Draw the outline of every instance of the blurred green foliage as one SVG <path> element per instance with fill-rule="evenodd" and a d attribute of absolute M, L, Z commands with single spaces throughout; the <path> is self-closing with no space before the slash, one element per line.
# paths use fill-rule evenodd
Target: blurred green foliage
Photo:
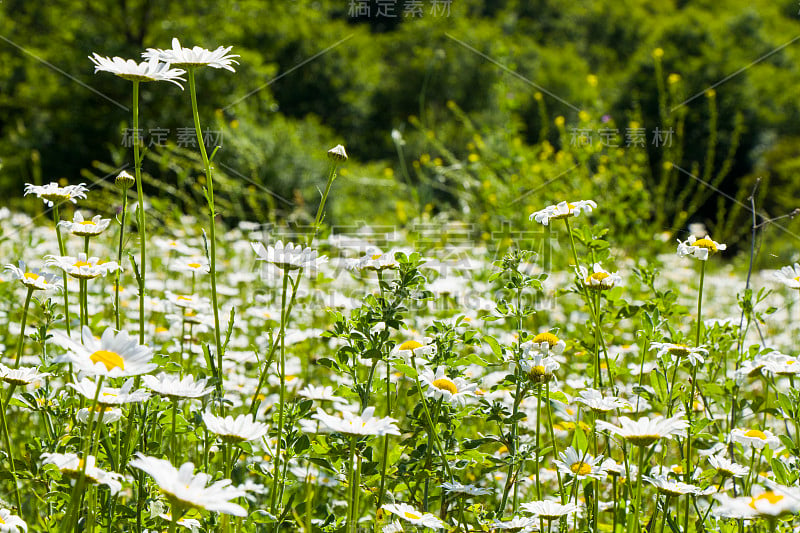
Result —
<path fill-rule="evenodd" d="M 767 216 L 778 216 L 798 206 L 798 110 L 793 91 L 798 81 L 800 18 L 794 1 L 648 2 L 641 0 L 559 2 L 555 0 L 462 0 L 449 5 L 449 14 L 433 13 L 432 0 L 421 1 L 422 16 L 403 16 L 411 1 L 396 0 L 394 17 L 379 16 L 376 1 L 334 0 L 301 1 L 199 0 L 190 4 L 149 0 L 31 2 L 26 0 L 4 0 L 0 5 L 0 193 L 16 199 L 24 182 L 66 179 L 71 182 L 97 180 L 132 161 L 121 139 L 130 123 L 130 84 L 107 73 L 92 74 L 90 53 L 135 58 L 147 47 L 168 47 L 174 35 L 186 46 L 233 45 L 241 60 L 236 73 L 206 69 L 198 80 L 204 128 L 218 133 L 222 146 L 215 163 L 221 175 L 220 200 L 225 218 L 306 222 L 315 209 L 326 174 L 325 150 L 344 143 L 351 157 L 335 186 L 328 224 L 404 224 L 421 219 L 453 218 L 472 223 L 475 238 L 489 238 L 505 228 L 523 228 L 530 213 L 559 200 L 596 199 L 599 222 L 613 224 L 625 247 L 652 241 L 654 233 L 680 234 L 689 222 L 704 222 L 719 239 L 734 243 L 748 235 L 747 197 L 757 176 L 763 178 L 760 201 Z M 151 146 L 145 164 L 148 188 L 157 203 L 171 197 L 178 212 L 199 193 L 202 173 L 198 158 L 177 142 L 176 129 L 192 126 L 187 94 L 168 84 L 145 84 L 142 93 L 141 127 L 169 129 L 166 146 Z M 647 132 L 644 146 L 627 146 L 626 132 L 635 126 Z M 673 130 L 669 146 L 653 144 L 655 130 Z M 589 130 L 592 140 L 583 143 L 577 129 Z M 602 139 L 602 130 L 617 130 L 614 140 Z M 783 221 L 791 231 L 800 233 L 800 224 Z M 797 246 L 791 238 L 782 254 Z"/>

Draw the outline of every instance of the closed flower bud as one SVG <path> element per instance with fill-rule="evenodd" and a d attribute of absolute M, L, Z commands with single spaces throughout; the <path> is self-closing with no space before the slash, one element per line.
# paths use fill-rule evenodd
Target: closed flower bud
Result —
<path fill-rule="evenodd" d="M 343 145 L 340 144 L 327 151 L 328 157 L 333 161 L 337 161 L 342 162 L 347 160 L 348 158 Z"/>
<path fill-rule="evenodd" d="M 131 174 L 124 170 L 122 170 L 115 179 L 115 185 L 123 189 L 127 189 L 135 184 L 135 178 Z"/>

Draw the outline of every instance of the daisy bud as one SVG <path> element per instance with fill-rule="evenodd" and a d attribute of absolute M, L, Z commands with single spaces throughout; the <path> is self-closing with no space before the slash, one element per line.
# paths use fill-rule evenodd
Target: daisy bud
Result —
<path fill-rule="evenodd" d="M 135 178 L 131 174 L 124 170 L 122 170 L 115 179 L 115 185 L 121 189 L 125 190 L 131 187 L 135 184 Z"/>
<path fill-rule="evenodd" d="M 343 145 L 340 144 L 327 151 L 328 157 L 330 160 L 335 161 L 342 162 L 347 160 L 348 158 Z"/>

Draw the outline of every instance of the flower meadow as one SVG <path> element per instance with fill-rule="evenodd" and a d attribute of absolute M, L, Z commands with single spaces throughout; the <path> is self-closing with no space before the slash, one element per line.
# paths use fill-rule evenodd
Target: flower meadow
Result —
<path fill-rule="evenodd" d="M 762 272 L 733 268 L 726 247 L 702 230 L 662 245 L 659 255 L 638 258 L 615 247 L 614 229 L 593 224 L 593 213 L 607 208 L 600 199 L 556 199 L 530 215 L 527 237 L 505 247 L 448 242 L 445 225 L 438 241 L 421 243 L 407 231 L 339 233 L 325 223 L 326 201 L 336 193 L 337 171 L 348 162 L 345 146 L 329 150 L 329 170 L 313 224 L 300 230 L 221 220 L 214 201 L 214 148 L 204 146 L 197 71 L 231 76 L 238 62 L 231 48 L 184 48 L 176 38 L 169 49 L 147 49 L 142 62 L 92 55 L 95 70 L 131 83 L 133 132 L 139 130 L 139 84 L 165 80 L 185 90 L 204 168 L 205 202 L 177 226 L 152 225 L 142 185 L 140 144 L 133 142 L 132 169 L 115 176 L 120 207 L 114 218 L 88 212 L 81 204 L 96 193 L 81 183 L 28 184 L 22 193 L 45 205 L 53 221 L 0 210 L 2 256 L 8 259 L 0 286 L 6 329 L 2 362 L 0 531 L 402 531 L 527 532 L 531 531 L 686 532 L 797 531 L 800 526 L 800 393 L 795 389 L 799 264 Z"/>

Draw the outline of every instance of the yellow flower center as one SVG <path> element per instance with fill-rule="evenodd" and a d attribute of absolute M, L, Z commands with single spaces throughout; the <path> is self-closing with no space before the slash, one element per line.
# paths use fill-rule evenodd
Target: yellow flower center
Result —
<path fill-rule="evenodd" d="M 77 268 L 89 266 L 91 266 L 91 263 L 84 261 L 77 261 L 73 266 Z"/>
<path fill-rule="evenodd" d="M 685 345 L 681 344 L 672 346 L 668 349 L 668 352 L 673 355 L 680 356 L 684 356 L 689 354 L 689 348 Z"/>
<path fill-rule="evenodd" d="M 81 225 L 95 225 L 95 223 L 93 221 L 89 220 L 88 221 L 84 221 L 78 223 Z"/>
<path fill-rule="evenodd" d="M 716 244 L 710 239 L 703 238 L 695 241 L 692 245 L 693 246 L 707 249 L 709 252 L 714 253 L 718 251 Z"/>
<path fill-rule="evenodd" d="M 0 524 L 4 524 L 6 523 L 3 519 L 1 515 L 0 517 Z"/>
<path fill-rule="evenodd" d="M 422 347 L 422 344 L 414 340 L 404 341 L 399 347 L 399 350 L 414 350 L 418 348 Z"/>
<path fill-rule="evenodd" d="M 191 268 L 200 268 L 201 266 L 201 264 L 194 262 L 193 263 L 189 263 L 187 266 Z"/>
<path fill-rule="evenodd" d="M 177 300 L 189 301 L 193 301 L 192 300 L 190 297 L 183 296 L 179 296 L 178 295 Z"/>
<path fill-rule="evenodd" d="M 375 254 L 371 256 L 372 261 L 373 260 L 377 260 L 381 258 L 382 254 Z"/>
<path fill-rule="evenodd" d="M 578 475 L 583 476 L 590 474 L 592 469 L 590 465 L 584 462 L 579 461 L 575 463 L 570 466 L 570 470 L 574 473 Z"/>
<path fill-rule="evenodd" d="M 90 360 L 94 363 L 103 362 L 108 372 L 117 367 L 124 371 L 124 360 L 120 355 L 114 352 L 106 350 L 99 350 L 90 355 Z"/>
<path fill-rule="evenodd" d="M 751 508 L 756 509 L 755 503 L 762 500 L 767 500 L 771 504 L 776 504 L 781 501 L 784 497 L 771 491 L 767 491 L 751 499 L 750 506 Z"/>
<path fill-rule="evenodd" d="M 534 343 L 539 343 L 547 342 L 551 348 L 556 345 L 559 341 L 557 336 L 549 332 L 544 332 L 535 336 L 533 340 Z"/>
<path fill-rule="evenodd" d="M 23 277 L 26 279 L 35 280 L 39 279 L 40 277 L 39 275 L 34 273 L 28 272 L 26 272 Z"/>
<path fill-rule="evenodd" d="M 432 382 L 433 386 L 440 390 L 446 390 L 453 394 L 457 394 L 458 390 L 457 386 L 452 381 L 447 378 L 439 378 Z"/>
<path fill-rule="evenodd" d="M 414 520 L 417 520 L 421 518 L 421 515 L 411 512 L 404 512 L 405 519 L 406 518 Z"/>
<path fill-rule="evenodd" d="M 759 430 L 752 429 L 744 433 L 745 436 L 750 437 L 757 438 L 761 440 L 766 440 L 767 438 L 766 434 L 763 432 Z"/>
<path fill-rule="evenodd" d="M 609 274 L 606 272 L 596 272 L 592 274 L 587 278 L 587 282 L 589 282 L 593 280 L 601 281 L 609 277 Z"/>

